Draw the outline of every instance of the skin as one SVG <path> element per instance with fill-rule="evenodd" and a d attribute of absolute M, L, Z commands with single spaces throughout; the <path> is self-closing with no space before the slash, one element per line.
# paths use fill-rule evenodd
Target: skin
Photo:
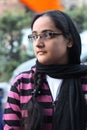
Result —
<path fill-rule="evenodd" d="M 40 63 L 47 65 L 54 64 L 67 64 L 68 62 L 68 48 L 72 47 L 72 43 L 71 40 L 67 39 L 62 35 L 57 35 L 57 36 L 51 39 L 47 39 L 45 40 L 39 37 L 38 38 L 35 42 L 34 40 L 33 47 L 34 45 L 34 50 L 36 57 Z M 54 32 L 61 32 L 61 30 L 59 30 L 59 29 L 55 27 L 54 23 L 50 17 L 48 16 L 42 16 L 40 17 L 34 22 L 32 32 L 33 30 L 33 33 L 39 34 L 45 30 L 50 30 Z"/>

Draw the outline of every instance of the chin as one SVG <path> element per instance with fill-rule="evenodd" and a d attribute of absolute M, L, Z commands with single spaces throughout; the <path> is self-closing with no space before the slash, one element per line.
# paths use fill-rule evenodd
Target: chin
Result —
<path fill-rule="evenodd" d="M 44 65 L 51 65 L 52 63 L 50 61 L 46 60 L 38 59 L 39 62 Z"/>

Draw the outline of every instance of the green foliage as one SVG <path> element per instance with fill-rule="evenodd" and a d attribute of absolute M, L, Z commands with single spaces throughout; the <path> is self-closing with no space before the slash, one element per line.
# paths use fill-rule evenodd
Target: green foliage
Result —
<path fill-rule="evenodd" d="M 29 27 L 31 19 L 31 13 L 27 13 L 23 11 L 20 12 L 18 9 L 18 11 L 16 10 L 17 13 L 13 13 L 7 10 L 8 11 L 5 11 L 4 15 L 1 15 L 0 18 L 0 29 L 7 32 L 12 32 L 14 30 L 20 30 L 25 27 Z"/>
<path fill-rule="evenodd" d="M 12 60 L 14 61 L 10 60 L 12 61 L 7 60 L 4 56 L 2 57 L 0 57 L 0 62 L 1 60 L 0 64 L 1 68 L 0 66 L 0 82 L 9 81 L 9 80 L 12 75 L 12 71 L 19 65 L 18 61 L 16 61 Z"/>
<path fill-rule="evenodd" d="M 87 6 L 83 5 L 80 7 L 78 7 L 72 10 L 68 10 L 64 11 L 68 14 L 69 14 L 69 15 L 75 23 L 77 28 L 79 32 L 83 32 L 82 31 L 87 29 Z"/>
<path fill-rule="evenodd" d="M 25 61 L 29 58 L 26 53 L 22 53 L 21 45 L 22 35 L 21 30 L 24 28 L 29 28 L 32 16 L 32 13 L 31 12 L 27 12 L 26 14 L 26 12 L 15 9 L 14 13 L 7 10 L 5 12 L 3 15 L 0 15 L 0 82 L 3 81 L 8 81 L 11 76 L 14 69 L 21 63 Z"/>

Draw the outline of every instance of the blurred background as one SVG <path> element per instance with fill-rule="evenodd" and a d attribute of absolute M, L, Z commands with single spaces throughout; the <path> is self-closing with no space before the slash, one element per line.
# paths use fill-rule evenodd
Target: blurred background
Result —
<path fill-rule="evenodd" d="M 28 34 L 31 34 L 30 24 L 33 16 L 38 13 L 40 13 L 47 10 L 54 9 L 62 10 L 63 11 L 70 15 L 76 26 L 81 37 L 82 43 L 82 48 L 81 61 L 86 63 L 87 61 L 87 0 L 41 0 L 0 0 L 0 119 L 1 117 L 0 121 L 1 123 L 2 122 L 2 118 L 3 112 L 7 98 L 8 92 L 9 92 L 12 81 L 16 75 L 23 71 L 30 69 L 32 65 L 34 65 L 36 59 L 33 51 L 32 43 L 27 39 Z M 1 127 L 2 124 L 0 123 L 0 130 L 4 130 Z"/>

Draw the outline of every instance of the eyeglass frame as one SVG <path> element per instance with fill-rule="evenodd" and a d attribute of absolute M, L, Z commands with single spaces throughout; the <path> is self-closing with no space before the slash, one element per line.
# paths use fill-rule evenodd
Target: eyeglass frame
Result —
<path fill-rule="evenodd" d="M 57 35 L 63 35 L 65 34 L 61 32 L 57 32 L 47 31 L 49 32 L 45 31 L 47 32 L 43 32 L 39 34 L 34 34 L 28 35 L 28 39 L 31 41 L 35 41 L 39 38 L 37 37 L 45 39 L 46 40 L 47 39 L 51 39 L 55 37 Z M 50 36 L 48 37 L 47 37 L 43 34 L 52 34 L 47 36 Z M 36 37 L 33 37 L 34 36 Z"/>

